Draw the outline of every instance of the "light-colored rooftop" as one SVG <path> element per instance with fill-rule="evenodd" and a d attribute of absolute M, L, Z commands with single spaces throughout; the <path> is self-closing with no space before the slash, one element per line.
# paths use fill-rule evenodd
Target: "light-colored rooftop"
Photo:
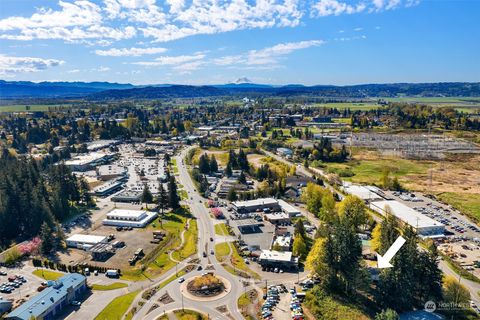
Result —
<path fill-rule="evenodd" d="M 291 215 L 296 214 L 301 212 L 296 208 L 285 201 L 281 199 L 279 199 L 278 202 L 283 211 Z"/>
<path fill-rule="evenodd" d="M 354 185 L 350 184 L 344 186 L 343 189 L 345 193 L 356 196 L 363 200 L 373 200 L 382 199 L 382 197 L 378 195 L 378 194 L 373 191 L 376 190 L 369 187 L 370 186 L 366 186 Z"/>
<path fill-rule="evenodd" d="M 271 260 L 287 262 L 292 261 L 292 252 L 288 251 L 278 251 L 266 250 L 262 250 L 261 254 L 260 255 L 260 260 Z"/>
<path fill-rule="evenodd" d="M 424 215 L 409 207 L 402 203 L 395 200 L 386 200 L 382 201 L 375 201 L 370 203 L 370 208 L 384 215 L 386 206 L 390 207 L 392 214 L 396 216 L 399 219 L 413 227 L 418 229 L 432 227 L 439 227 L 444 226 L 443 224 L 434 220 L 429 217 Z"/>
<path fill-rule="evenodd" d="M 248 207 L 266 205 L 264 206 L 270 205 L 274 205 L 278 204 L 278 201 L 276 199 L 272 198 L 261 198 L 257 199 L 244 201 L 238 201 L 233 203 L 234 206 L 238 208 L 241 207 Z"/>
<path fill-rule="evenodd" d="M 107 236 L 93 235 L 79 234 L 75 234 L 66 239 L 67 241 L 76 242 L 82 243 L 93 244 L 99 243 L 106 240 Z"/>
<path fill-rule="evenodd" d="M 138 210 L 120 209 L 115 209 L 106 214 L 108 217 L 113 216 L 120 218 L 133 218 L 138 219 L 145 215 L 147 211 L 142 210 Z"/>

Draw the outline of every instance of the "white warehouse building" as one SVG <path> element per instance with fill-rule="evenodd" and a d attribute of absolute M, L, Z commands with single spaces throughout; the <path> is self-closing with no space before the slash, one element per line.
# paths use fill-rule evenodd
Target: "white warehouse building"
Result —
<path fill-rule="evenodd" d="M 85 250 L 99 243 L 108 243 L 107 236 L 96 235 L 76 234 L 75 234 L 66 239 L 66 243 L 68 247 L 76 248 Z"/>
<path fill-rule="evenodd" d="M 392 214 L 404 223 L 413 227 L 419 236 L 424 237 L 444 237 L 445 225 L 432 219 L 429 217 L 422 214 L 400 202 L 393 200 L 386 200 L 384 201 L 374 201 L 369 204 L 371 209 L 385 216 L 385 207 L 390 207 Z"/>
<path fill-rule="evenodd" d="M 142 228 L 147 225 L 157 217 L 157 213 L 143 210 L 114 209 L 107 214 L 107 218 L 103 220 L 103 225 L 115 226 L 126 227 L 131 227 Z"/>

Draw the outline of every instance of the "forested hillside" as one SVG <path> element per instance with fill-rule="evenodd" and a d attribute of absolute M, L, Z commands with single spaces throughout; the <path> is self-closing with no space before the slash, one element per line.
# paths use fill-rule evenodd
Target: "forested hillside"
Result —
<path fill-rule="evenodd" d="M 81 203 L 88 203 L 90 200 L 87 192 L 88 188 L 84 180 L 77 179 L 65 165 L 52 166 L 43 171 L 35 160 L 19 159 L 9 154 L 7 148 L 1 153 L 0 164 L 0 247 L 6 247 L 14 241 L 18 242 L 38 234 L 44 221 L 53 230 L 57 230 L 59 221 L 65 220 L 71 213 L 73 207 Z"/>

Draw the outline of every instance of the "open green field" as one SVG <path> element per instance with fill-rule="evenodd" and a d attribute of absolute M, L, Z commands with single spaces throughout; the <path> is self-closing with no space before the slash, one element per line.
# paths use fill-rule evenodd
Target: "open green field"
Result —
<path fill-rule="evenodd" d="M 460 211 L 474 218 L 477 222 L 480 221 L 480 196 L 477 194 L 468 193 L 452 192 L 443 192 L 445 193 L 438 194 L 437 197 L 444 202 L 451 205 Z"/>
<path fill-rule="evenodd" d="M 468 113 L 480 113 L 480 97 L 400 97 L 396 98 L 382 98 L 391 102 L 399 102 L 414 103 L 425 104 L 433 106 L 442 107 L 448 106 L 453 107 L 458 111 Z"/>
<path fill-rule="evenodd" d="M 23 104 L 25 105 L 19 104 L 15 104 L 17 105 L 0 105 L 0 112 L 14 112 L 35 111 L 47 111 L 51 109 L 53 109 L 68 108 L 72 106 L 71 104 L 55 104 L 49 105 L 41 104 L 37 105 Z M 29 106 L 28 110 L 27 111 L 27 106 Z"/>
<path fill-rule="evenodd" d="M 43 269 L 39 269 L 32 272 L 35 276 L 42 278 L 48 281 L 49 280 L 55 281 L 56 280 L 63 276 L 64 274 L 59 272 Z"/>
<path fill-rule="evenodd" d="M 318 103 L 312 104 L 316 107 L 335 108 L 336 108 L 340 110 L 346 109 L 357 110 L 369 110 L 376 109 L 382 107 L 382 105 L 378 104 L 375 102 L 343 102 L 341 103 Z"/>
<path fill-rule="evenodd" d="M 223 262 L 230 253 L 230 246 L 228 242 L 223 242 L 215 245 L 215 255 L 217 259 L 219 262 Z"/>
<path fill-rule="evenodd" d="M 92 286 L 92 290 L 103 291 L 115 290 L 117 289 L 124 288 L 128 286 L 128 284 L 120 282 L 116 282 L 108 285 L 94 284 Z"/>
<path fill-rule="evenodd" d="M 426 161 L 413 161 L 405 159 L 400 159 L 396 158 L 394 159 L 384 158 L 386 159 L 366 160 L 353 160 L 345 164 L 337 163 L 331 163 L 327 164 L 327 172 L 331 172 L 339 174 L 341 176 L 350 171 L 354 174 L 352 177 L 343 176 L 342 179 L 356 183 L 363 184 L 378 184 L 382 176 L 382 173 L 385 168 L 389 169 L 392 175 L 398 177 L 401 181 L 404 176 L 415 174 L 426 174 L 429 167 L 430 162 Z"/>
<path fill-rule="evenodd" d="M 95 320 L 115 320 L 122 319 L 123 315 L 125 314 L 135 298 L 140 291 L 135 291 L 118 297 L 108 304 L 95 318 Z"/>

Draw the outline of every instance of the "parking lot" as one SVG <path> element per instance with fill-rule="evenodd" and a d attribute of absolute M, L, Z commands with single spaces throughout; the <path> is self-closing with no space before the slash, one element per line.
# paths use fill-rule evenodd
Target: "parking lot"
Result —
<path fill-rule="evenodd" d="M 27 265 L 17 267 L 13 268 L 8 268 L 0 267 L 1 274 L 6 273 L 6 275 L 0 275 L 0 288 L 9 288 L 12 290 L 0 290 L 0 296 L 6 299 L 10 299 L 14 301 L 14 306 L 21 302 L 38 293 L 37 289 L 41 284 L 44 280 L 32 274 L 35 269 L 34 267 Z M 14 285 L 15 282 L 7 280 L 11 277 L 17 275 L 24 279 L 24 281 L 20 280 Z"/>
<path fill-rule="evenodd" d="M 427 197 L 420 193 L 404 193 L 385 191 L 385 194 L 394 199 L 439 222 L 443 223 L 446 227 L 447 232 L 446 236 L 453 236 L 468 240 L 473 240 L 477 237 L 480 241 L 480 229 L 476 225 L 454 208 Z"/>

